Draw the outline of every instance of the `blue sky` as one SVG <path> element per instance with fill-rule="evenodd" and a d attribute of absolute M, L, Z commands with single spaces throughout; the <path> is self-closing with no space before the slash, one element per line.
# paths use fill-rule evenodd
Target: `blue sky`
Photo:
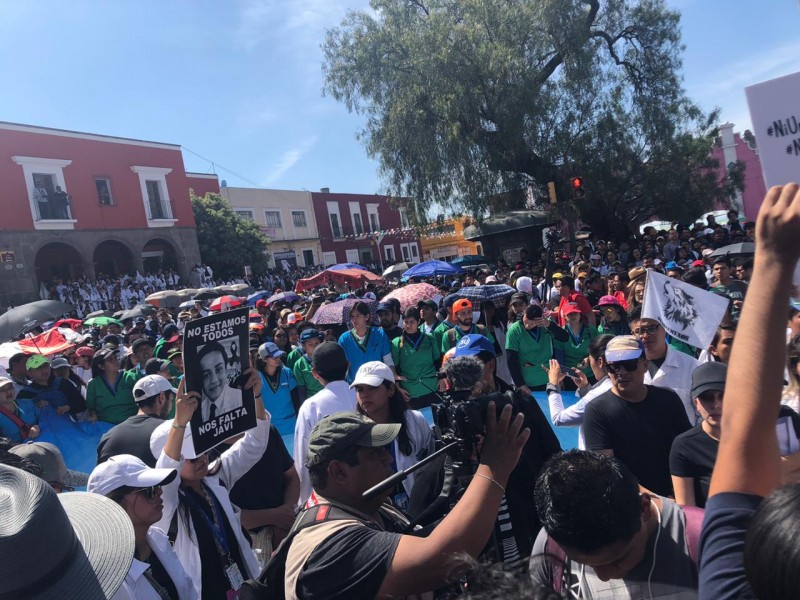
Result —
<path fill-rule="evenodd" d="M 0 100 L 0 120 L 176 143 L 217 163 L 216 172 L 231 185 L 316 190 L 324 186 L 340 192 L 373 193 L 383 191 L 375 166 L 355 137 L 364 117 L 350 114 L 333 100 L 322 96 L 321 45 L 325 29 L 338 24 L 348 10 L 368 7 L 367 0 L 229 0 L 225 1 L 127 0 L 100 3 L 81 0 L 47 2 L 0 0 L 0 70 L 6 82 Z M 723 120 L 734 121 L 738 132 L 750 126 L 743 86 L 800 70 L 800 13 L 796 0 L 667 0 L 668 5 L 682 11 L 685 87 L 703 108 L 721 107 Z M 186 169 L 210 173 L 211 164 L 185 150 Z"/>

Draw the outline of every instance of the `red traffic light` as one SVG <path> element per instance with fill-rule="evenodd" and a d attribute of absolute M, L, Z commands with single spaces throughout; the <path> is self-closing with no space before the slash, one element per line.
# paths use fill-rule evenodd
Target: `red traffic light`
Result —
<path fill-rule="evenodd" d="M 573 177 L 571 181 L 573 189 L 583 188 L 583 182 L 582 178 L 578 177 L 574 178 Z"/>

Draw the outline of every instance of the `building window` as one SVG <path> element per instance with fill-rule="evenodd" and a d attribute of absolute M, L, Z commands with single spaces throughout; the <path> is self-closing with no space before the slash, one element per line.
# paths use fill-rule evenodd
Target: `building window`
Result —
<path fill-rule="evenodd" d="M 253 222 L 255 221 L 254 214 L 253 210 L 249 209 L 241 209 L 237 208 L 233 211 L 241 218 Z"/>
<path fill-rule="evenodd" d="M 372 232 L 376 232 L 380 230 L 380 228 L 377 214 L 373 213 L 369 213 L 370 223 L 370 227 Z"/>
<path fill-rule="evenodd" d="M 338 202 L 334 201 L 328 201 L 326 204 L 328 214 L 331 227 L 331 231 L 333 239 L 337 239 L 342 237 L 342 228 Z"/>
<path fill-rule="evenodd" d="M 273 228 L 278 229 L 282 228 L 281 221 L 280 211 L 265 211 L 265 226 Z"/>
<path fill-rule="evenodd" d="M 307 227 L 306 215 L 304 211 L 293 211 L 291 212 L 292 216 L 293 224 L 296 227 L 303 227 L 303 228 Z"/>
<path fill-rule="evenodd" d="M 401 207 L 402 208 L 398 208 L 400 217 L 401 225 L 402 228 L 408 228 L 410 227 L 407 213 L 406 209 Z"/>
<path fill-rule="evenodd" d="M 314 266 L 315 262 L 313 250 L 309 249 L 302 249 L 302 255 L 305 267 L 309 267 Z"/>
<path fill-rule="evenodd" d="M 28 200 L 35 229 L 73 229 L 75 221 L 74 208 L 65 183 L 63 169 L 71 164 L 70 160 L 53 159 L 33 157 L 13 156 L 12 160 L 23 169 L 23 174 L 28 194 Z"/>
<path fill-rule="evenodd" d="M 409 249 L 407 244 L 401 244 L 401 249 L 404 261 L 409 261 L 410 259 Z"/>
<path fill-rule="evenodd" d="M 363 233 L 363 228 L 361 219 L 361 215 L 357 213 L 352 214 L 355 232 L 355 234 L 359 235 Z"/>
<path fill-rule="evenodd" d="M 111 188 L 111 182 L 109 178 L 103 177 L 96 177 L 95 182 L 96 190 L 99 204 L 105 206 L 110 206 L 114 204 Z"/>
<path fill-rule="evenodd" d="M 394 261 L 395 259 L 394 247 L 392 246 L 385 246 L 384 250 L 385 252 L 385 257 L 387 261 Z"/>
<path fill-rule="evenodd" d="M 173 217 L 166 179 L 166 175 L 170 173 L 173 169 L 142 166 L 132 166 L 131 170 L 139 175 L 144 207 L 149 227 L 172 227 L 176 221 Z"/>
<path fill-rule="evenodd" d="M 416 263 L 419 259 L 418 248 L 416 243 L 411 243 L 413 244 L 410 244 L 411 253 L 411 257 L 413 258 Z"/>

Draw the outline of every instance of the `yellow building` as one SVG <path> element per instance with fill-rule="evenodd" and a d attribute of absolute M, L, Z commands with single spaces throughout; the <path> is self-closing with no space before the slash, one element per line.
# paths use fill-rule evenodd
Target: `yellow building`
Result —
<path fill-rule="evenodd" d="M 469 217 L 458 217 L 453 219 L 441 220 L 426 227 L 420 234 L 420 238 L 423 260 L 450 260 L 460 256 L 478 255 L 483 253 L 481 244 L 465 240 L 464 235 L 465 222 L 469 226 Z"/>

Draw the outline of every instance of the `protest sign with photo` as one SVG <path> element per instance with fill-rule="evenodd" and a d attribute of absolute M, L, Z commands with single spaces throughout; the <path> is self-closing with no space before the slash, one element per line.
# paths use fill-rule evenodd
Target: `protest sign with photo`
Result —
<path fill-rule="evenodd" d="M 220 312 L 188 323 L 184 331 L 183 350 L 186 390 L 200 392 L 201 398 L 190 424 L 195 454 L 200 455 L 231 437 L 242 433 L 256 426 L 255 401 L 252 390 L 242 388 L 248 377 L 244 372 L 249 367 L 248 344 L 248 308 Z"/>
<path fill-rule="evenodd" d="M 679 280 L 668 277 L 652 269 L 648 270 L 642 311 L 642 318 L 658 320 L 670 336 L 685 343 L 705 350 L 711 343 L 718 327 L 728 308 L 730 300 L 725 297 L 699 288 Z"/>

